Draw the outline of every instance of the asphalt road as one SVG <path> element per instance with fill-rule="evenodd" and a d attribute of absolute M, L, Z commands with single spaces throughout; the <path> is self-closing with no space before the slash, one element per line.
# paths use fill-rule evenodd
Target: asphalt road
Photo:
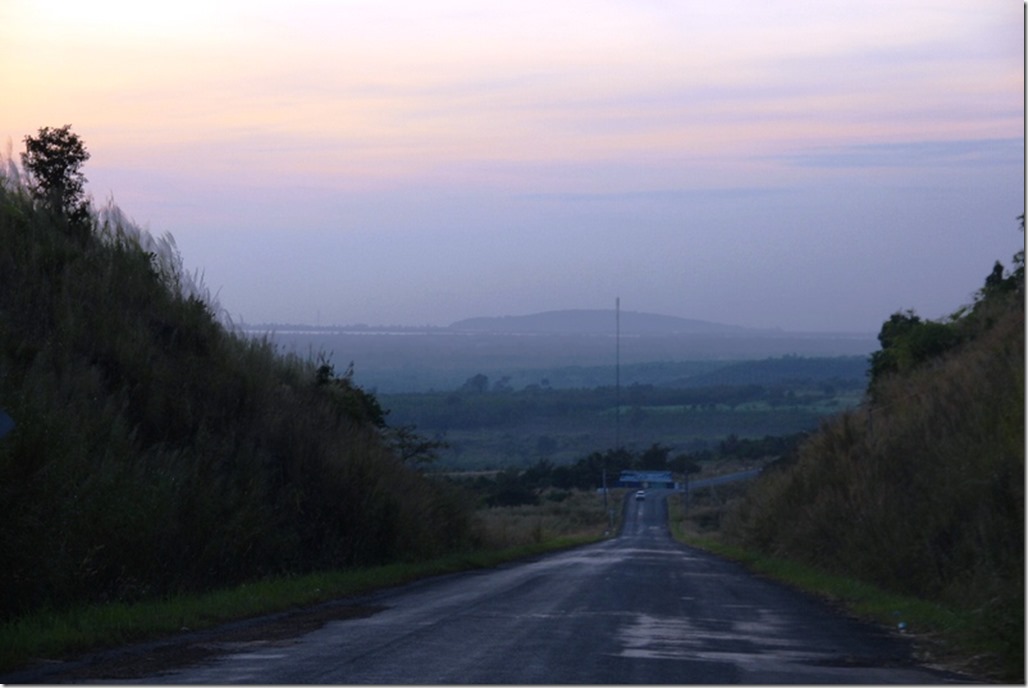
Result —
<path fill-rule="evenodd" d="M 845 617 L 813 599 L 782 586 L 747 574 L 741 567 L 672 542 L 667 532 L 665 493 L 652 492 L 646 501 L 628 500 L 622 536 L 602 543 L 489 571 L 447 576 L 394 589 L 353 601 L 355 619 L 336 620 L 300 637 L 223 644 L 219 653 L 189 667 L 128 679 L 130 683 L 213 684 L 249 683 L 332 684 L 681 684 L 942 683 L 958 678 L 916 665 L 904 638 Z"/>

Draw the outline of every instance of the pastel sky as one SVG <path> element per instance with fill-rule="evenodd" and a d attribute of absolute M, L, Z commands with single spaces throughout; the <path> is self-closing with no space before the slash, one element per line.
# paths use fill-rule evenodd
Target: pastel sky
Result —
<path fill-rule="evenodd" d="M 153 234 L 172 233 L 185 259 L 236 321 L 341 324 L 444 325 L 460 318 L 573 308 L 622 308 L 757 327 L 874 332 L 896 310 L 912 308 L 925 317 L 940 318 L 970 301 L 997 259 L 1006 264 L 1023 243 L 1017 219 L 1024 209 L 1024 6 L 1010 0 L 647 0 L 219 1 L 3 0 L 0 4 L 0 139 L 20 154 L 23 138 L 44 126 L 72 125 L 93 155 L 84 169 L 97 202 L 110 198 Z"/>

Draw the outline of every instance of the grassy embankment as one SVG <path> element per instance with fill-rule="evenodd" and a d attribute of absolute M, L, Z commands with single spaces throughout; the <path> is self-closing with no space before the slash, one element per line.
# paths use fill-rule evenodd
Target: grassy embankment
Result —
<path fill-rule="evenodd" d="M 545 501 L 541 504 L 481 509 L 477 523 L 482 545 L 477 549 L 419 562 L 402 562 L 378 566 L 270 578 L 203 593 L 173 595 L 151 600 L 83 605 L 63 610 L 41 610 L 0 623 L 0 672 L 43 658 L 57 658 L 80 652 L 167 636 L 183 631 L 210 628 L 229 621 L 293 610 L 331 600 L 355 596 L 433 576 L 495 566 L 502 563 L 596 541 L 604 537 L 608 522 L 602 498 L 591 492 L 577 491 L 561 502 Z M 620 505 L 623 491 L 611 491 L 610 504 Z M 613 512 L 615 530 L 622 518 L 619 508 Z"/>
<path fill-rule="evenodd" d="M 1023 273 L 1015 273 L 1000 288 L 984 289 L 974 307 L 958 313 L 945 327 L 917 327 L 906 344 L 919 342 L 921 355 L 909 356 L 914 349 L 897 348 L 907 361 L 875 379 L 866 405 L 828 422 L 789 458 L 735 497 L 724 490 L 716 501 L 703 494 L 694 498 L 686 515 L 678 504 L 674 530 L 685 540 L 742 561 L 755 570 L 837 600 L 853 612 L 898 627 L 917 638 L 926 658 L 1004 681 L 1024 682 L 1024 343 Z M 937 352 L 921 345 L 933 330 L 947 344 Z"/>
<path fill-rule="evenodd" d="M 78 653 L 169 636 L 188 630 L 201 630 L 232 621 L 291 611 L 328 601 L 360 595 L 432 576 L 497 566 L 502 563 L 591 542 L 601 538 L 602 526 L 594 527 L 590 533 L 577 528 L 575 534 L 559 534 L 538 525 L 538 519 L 532 515 L 516 514 L 508 526 L 493 526 L 527 534 L 528 543 L 497 549 L 483 548 L 420 562 L 406 562 L 285 577 L 275 577 L 202 593 L 186 593 L 148 600 L 83 605 L 58 611 L 43 610 L 20 616 L 0 624 L 0 673 L 44 659 L 57 659 Z M 527 532 L 521 527 L 526 519 L 532 522 Z"/>
<path fill-rule="evenodd" d="M 469 566 L 569 542 L 546 525 L 534 525 L 528 549 L 483 553 L 506 545 L 491 526 L 476 522 L 474 499 L 448 483 L 423 474 L 400 458 L 376 399 L 325 362 L 278 355 L 268 342 L 240 336 L 217 318 L 217 306 L 196 279 L 185 272 L 171 237 L 156 240 L 127 221 L 114 206 L 75 222 L 45 207 L 21 181 L 17 168 L 6 163 L 0 182 L 0 404 L 16 425 L 0 441 L 0 500 L 6 511 L 0 530 L 0 644 L 4 669 L 26 660 L 274 610 L 458 566 Z"/>

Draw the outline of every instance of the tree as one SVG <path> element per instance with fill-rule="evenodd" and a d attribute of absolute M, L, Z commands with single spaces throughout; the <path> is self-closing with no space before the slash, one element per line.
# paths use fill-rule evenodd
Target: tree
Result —
<path fill-rule="evenodd" d="M 71 131 L 71 124 L 58 128 L 42 127 L 36 136 L 25 136 L 26 151 L 21 155 L 23 166 L 32 179 L 32 192 L 36 199 L 53 212 L 64 216 L 74 228 L 88 227 L 89 211 L 84 189 L 86 178 L 79 169 L 90 156 L 79 136 Z"/>
<path fill-rule="evenodd" d="M 682 453 L 668 461 L 668 467 L 674 472 L 687 474 L 693 474 L 701 471 L 701 467 L 686 453 Z"/>
<path fill-rule="evenodd" d="M 907 370 L 940 356 L 960 343 L 961 339 L 960 334 L 952 323 L 944 323 L 921 319 L 911 309 L 904 313 L 900 312 L 895 313 L 884 323 L 878 336 L 882 348 L 872 354 L 870 372 L 871 377 L 870 386 L 872 393 L 878 381 L 891 374 Z"/>
<path fill-rule="evenodd" d="M 389 444 L 404 463 L 408 462 L 418 465 L 427 465 L 439 459 L 438 450 L 450 447 L 444 440 L 432 440 L 418 434 L 414 425 L 402 425 L 404 426 L 386 428 L 385 434 Z"/>
<path fill-rule="evenodd" d="M 460 389 L 460 391 L 482 394 L 488 390 L 489 382 L 489 378 L 481 373 L 467 379 Z"/>
<path fill-rule="evenodd" d="M 651 447 L 641 454 L 637 461 L 637 467 L 642 470 L 668 470 L 668 459 L 671 449 L 658 443 L 653 443 Z"/>
<path fill-rule="evenodd" d="M 340 409 L 356 421 L 369 424 L 382 431 L 386 428 L 385 416 L 389 413 L 383 409 L 375 395 L 364 390 L 353 382 L 354 369 L 352 361 L 342 376 L 337 376 L 333 365 L 322 354 L 319 359 L 320 364 L 315 371 L 315 386 L 329 391 L 330 398 L 334 399 Z"/>

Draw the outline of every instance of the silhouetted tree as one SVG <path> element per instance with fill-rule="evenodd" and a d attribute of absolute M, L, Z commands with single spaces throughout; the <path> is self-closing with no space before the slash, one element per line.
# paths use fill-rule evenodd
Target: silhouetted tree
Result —
<path fill-rule="evenodd" d="M 439 459 L 438 450 L 449 447 L 448 443 L 439 439 L 429 439 L 417 433 L 415 425 L 405 425 L 397 427 L 386 428 L 386 437 L 390 445 L 402 461 L 418 465 L 427 465 Z"/>
<path fill-rule="evenodd" d="M 364 390 L 353 382 L 354 369 L 352 361 L 341 376 L 337 376 L 333 365 L 322 355 L 319 360 L 320 364 L 315 371 L 315 386 L 331 391 L 333 398 L 342 410 L 355 420 L 368 423 L 381 430 L 386 427 L 385 417 L 389 412 L 383 409 L 375 395 Z M 420 454 L 416 451 L 411 456 Z M 431 448 L 425 447 L 425 451 Z"/>
<path fill-rule="evenodd" d="M 668 461 L 668 467 L 673 471 L 678 473 L 691 474 L 700 472 L 701 468 L 692 458 L 688 453 L 682 453 Z"/>
<path fill-rule="evenodd" d="M 668 459 L 671 448 L 662 445 L 658 443 L 655 443 L 638 457 L 637 464 L 638 468 L 644 470 L 668 470 Z"/>
<path fill-rule="evenodd" d="M 460 389 L 460 391 L 479 393 L 483 393 L 488 390 L 489 382 L 489 378 L 482 374 L 477 374 L 474 376 L 467 379 Z"/>
<path fill-rule="evenodd" d="M 26 151 L 22 155 L 22 162 L 32 181 L 31 190 L 36 199 L 54 213 L 66 217 L 70 226 L 78 230 L 89 230 L 89 210 L 84 189 L 86 178 L 79 169 L 90 156 L 79 136 L 71 131 L 70 125 L 58 128 L 42 127 L 36 136 L 25 136 Z"/>

